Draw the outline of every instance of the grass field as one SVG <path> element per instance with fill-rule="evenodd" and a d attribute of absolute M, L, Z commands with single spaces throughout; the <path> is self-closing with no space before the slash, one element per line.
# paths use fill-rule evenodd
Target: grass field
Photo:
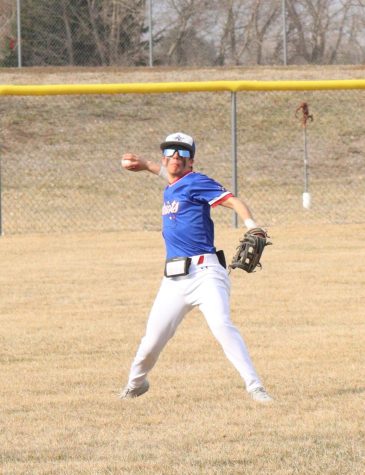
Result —
<path fill-rule="evenodd" d="M 164 254 L 160 232 L 124 232 L 7 236 L 0 238 L 0 312 L 1 364 L 0 473 L 7 475 L 30 474 L 238 474 L 363 475 L 365 465 L 364 380 L 365 230 L 363 225 L 303 226 L 274 226 L 270 230 L 274 245 L 265 252 L 263 270 L 254 274 L 232 273 L 232 318 L 244 336 L 256 366 L 275 403 L 264 408 L 248 399 L 238 375 L 225 358 L 198 311 L 189 314 L 150 375 L 151 390 L 141 398 L 129 401 L 119 401 L 116 394 L 124 384 L 161 276 Z M 217 228 L 217 246 L 225 249 L 228 258 L 233 253 L 240 230 Z"/>
<path fill-rule="evenodd" d="M 138 151 L 159 159 L 157 143 L 174 126 L 174 130 L 190 127 L 199 144 L 197 168 L 230 185 L 230 96 L 186 96 L 117 98 L 2 98 L 0 124 L 4 235 L 0 239 L 0 362 L 2 379 L 0 429 L 0 475 L 93 474 L 230 475 L 364 475 L 365 458 L 365 381 L 364 358 L 365 334 L 364 121 L 364 91 L 334 94 L 311 93 L 245 95 L 238 102 L 239 189 L 252 205 L 258 221 L 268 225 L 274 245 L 265 251 L 262 271 L 249 275 L 238 271 L 232 272 L 232 319 L 243 334 L 256 367 L 275 403 L 269 406 L 256 405 L 247 395 L 238 374 L 226 359 L 198 310 L 188 315 L 149 376 L 151 389 L 143 398 L 121 402 L 116 395 L 127 380 L 130 364 L 144 330 L 146 319 L 161 279 L 164 255 L 159 212 L 162 182 L 151 176 L 122 173 L 119 167 L 121 151 L 138 145 Z M 283 68 L 127 69 L 44 69 L 30 68 L 1 70 L 0 84 L 151 82 L 232 79 L 271 80 L 364 78 L 365 67 L 302 67 Z M 316 118 L 309 132 L 313 206 L 309 214 L 301 208 L 302 176 L 302 131 L 292 113 L 303 98 L 309 101 Z M 216 244 L 231 258 L 242 231 L 219 224 Z M 206 140 L 207 130 L 214 140 Z"/>

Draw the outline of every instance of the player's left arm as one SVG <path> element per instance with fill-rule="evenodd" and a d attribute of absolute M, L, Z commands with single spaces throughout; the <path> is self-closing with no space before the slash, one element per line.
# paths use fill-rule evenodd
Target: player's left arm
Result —
<path fill-rule="evenodd" d="M 248 229 L 256 228 L 257 226 L 255 222 L 252 214 L 248 206 L 245 202 L 238 198 L 234 196 L 230 196 L 225 200 L 220 203 L 221 206 L 234 210 L 242 220 L 247 228 Z"/>

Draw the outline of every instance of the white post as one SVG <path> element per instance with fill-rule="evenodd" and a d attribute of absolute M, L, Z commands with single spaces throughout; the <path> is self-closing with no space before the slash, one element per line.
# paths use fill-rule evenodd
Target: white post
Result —
<path fill-rule="evenodd" d="M 309 173 L 308 169 L 309 165 L 307 147 L 307 132 L 306 123 L 304 126 L 304 191 L 302 196 L 303 204 L 303 208 L 308 209 L 311 207 L 311 196 L 309 190 Z"/>
<path fill-rule="evenodd" d="M 20 5 L 20 0 L 17 0 L 17 48 L 18 64 L 18 68 L 22 68 L 22 63 L 21 44 L 21 24 Z"/>

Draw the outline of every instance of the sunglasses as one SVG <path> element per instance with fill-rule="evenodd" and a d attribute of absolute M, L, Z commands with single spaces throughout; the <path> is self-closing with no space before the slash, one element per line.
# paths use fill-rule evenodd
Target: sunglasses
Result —
<path fill-rule="evenodd" d="M 167 149 L 163 149 L 163 155 L 166 157 L 171 157 L 177 152 L 179 157 L 182 158 L 190 158 L 191 156 L 191 154 L 189 150 L 177 148 L 176 149 L 172 148 L 165 148 Z"/>

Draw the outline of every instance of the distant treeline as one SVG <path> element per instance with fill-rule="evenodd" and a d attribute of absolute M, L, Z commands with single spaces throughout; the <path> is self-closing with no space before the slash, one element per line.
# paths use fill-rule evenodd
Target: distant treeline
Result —
<path fill-rule="evenodd" d="M 16 66 L 18 61 L 18 31 L 20 31 L 21 62 L 23 66 L 71 66 L 75 65 L 90 66 L 126 65 L 133 66 L 153 64 L 190 66 L 288 64 L 360 64 L 365 62 L 365 2 L 361 0 L 274 0 L 270 1 L 248 0 L 25 0 L 17 2 L 13 0 L 3 0 L 0 9 L 0 66 Z M 17 4 L 21 9 L 17 16 Z M 152 35 L 148 34 L 152 24 Z M 20 17 L 20 30 L 17 24 Z"/>

